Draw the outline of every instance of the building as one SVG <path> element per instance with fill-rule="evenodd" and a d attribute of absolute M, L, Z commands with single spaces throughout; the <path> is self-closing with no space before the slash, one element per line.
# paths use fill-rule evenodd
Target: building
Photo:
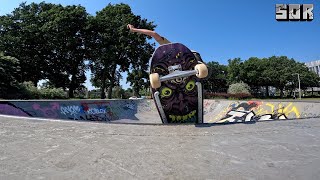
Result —
<path fill-rule="evenodd" d="M 316 60 L 318 61 L 313 61 L 305 63 L 305 65 L 310 69 L 308 70 L 315 72 L 320 78 L 320 60 Z M 319 87 L 316 87 L 312 88 L 308 88 L 307 92 L 308 91 L 315 91 L 320 92 L 320 88 Z"/>
<path fill-rule="evenodd" d="M 320 60 L 316 60 L 318 61 L 312 61 L 304 64 L 309 68 L 310 71 L 314 71 L 320 78 Z"/>

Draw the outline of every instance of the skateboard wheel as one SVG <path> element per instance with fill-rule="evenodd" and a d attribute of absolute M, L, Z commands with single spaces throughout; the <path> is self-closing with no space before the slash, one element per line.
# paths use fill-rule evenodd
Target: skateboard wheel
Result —
<path fill-rule="evenodd" d="M 197 64 L 195 67 L 195 69 L 198 73 L 195 75 L 199 78 L 204 78 L 208 76 L 208 69 L 206 65 L 204 64 Z"/>
<path fill-rule="evenodd" d="M 155 89 L 160 87 L 161 86 L 160 77 L 159 79 L 159 74 L 157 73 L 153 73 L 149 75 L 149 76 L 151 87 Z"/>

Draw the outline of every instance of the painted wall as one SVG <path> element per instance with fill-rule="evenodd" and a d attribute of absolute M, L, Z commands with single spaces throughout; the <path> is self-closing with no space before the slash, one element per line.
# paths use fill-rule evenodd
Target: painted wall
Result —
<path fill-rule="evenodd" d="M 61 100 L 59 101 L 0 101 L 0 114 L 21 116 L 36 117 L 56 119 L 81 120 L 96 121 L 122 121 L 143 122 L 146 120 L 140 115 L 148 114 L 148 112 L 157 112 L 155 107 L 153 101 L 149 100 L 80 100 Z M 161 122 L 160 118 L 156 117 L 151 121 Z"/>
<path fill-rule="evenodd" d="M 0 101 L 0 114 L 31 117 L 35 117 L 57 119 L 96 121 L 111 121 L 137 123 L 161 123 L 161 120 L 158 114 L 155 106 L 153 100 L 71 100 L 49 101 L 12 101 Z M 277 119 L 296 119 L 303 118 L 320 117 L 320 102 L 308 102 L 294 101 L 290 102 L 282 101 L 244 101 L 212 100 L 204 100 L 204 122 L 207 123 L 244 122 L 257 121 L 263 121 Z"/>
<path fill-rule="evenodd" d="M 278 119 L 296 119 L 305 118 L 320 117 L 320 102 L 312 102 L 304 101 L 306 102 L 298 101 L 231 101 L 223 100 L 225 101 L 213 100 L 204 100 L 204 118 L 207 123 L 213 123 L 236 122 L 264 121 Z"/>

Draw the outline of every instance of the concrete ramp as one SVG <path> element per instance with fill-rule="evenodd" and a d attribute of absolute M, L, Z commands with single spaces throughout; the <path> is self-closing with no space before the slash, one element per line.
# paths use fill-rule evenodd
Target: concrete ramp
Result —
<path fill-rule="evenodd" d="M 161 123 L 161 120 L 158 114 L 155 106 L 153 100 L 59 100 L 55 101 L 54 100 L 50 101 L 0 101 L 0 114 L 9 115 L 22 116 L 46 118 L 55 119 L 78 120 L 89 121 L 97 121 L 127 123 Z"/>
<path fill-rule="evenodd" d="M 153 100 L 67 100 L 21 101 L 6 100 L 8 101 L 0 101 L 0 114 L 7 115 L 56 119 L 88 121 L 101 121 L 106 122 L 129 123 L 161 124 L 161 120 L 159 116 L 154 103 Z M 247 122 L 266 121 L 278 119 L 296 119 L 320 117 L 320 102 L 302 101 L 261 101 L 257 100 L 251 101 L 208 100 L 204 100 L 204 123 L 230 123 Z"/>

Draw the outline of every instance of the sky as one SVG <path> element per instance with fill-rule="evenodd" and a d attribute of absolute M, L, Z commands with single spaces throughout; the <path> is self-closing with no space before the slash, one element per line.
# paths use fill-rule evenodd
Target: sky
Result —
<path fill-rule="evenodd" d="M 179 42 L 184 44 L 191 49 L 198 51 L 205 62 L 215 61 L 225 65 L 228 65 L 228 59 L 239 58 L 245 60 L 251 57 L 269 57 L 274 55 L 279 56 L 284 55 L 294 59 L 300 62 L 307 62 L 320 60 L 320 0 L 258 0 L 200 0 L 196 1 L 192 0 L 115 0 L 111 1 L 105 0 L 48 0 L 44 2 L 66 5 L 80 5 L 84 6 L 89 14 L 94 15 L 98 11 L 102 10 L 106 5 L 110 4 L 124 3 L 130 5 L 134 14 L 153 22 L 157 25 L 156 32 L 173 42 Z M 280 22 L 275 20 L 275 4 L 314 4 L 314 20 L 307 22 Z M 19 0 L 0 0 L 0 16 L 11 12 L 23 1 Z M 124 90 L 130 86 L 126 82 L 126 74 L 123 74 L 124 79 L 120 82 Z M 87 80 L 86 85 L 89 89 L 94 89 Z M 42 2 L 36 0 L 32 1 L 28 0 L 24 0 L 28 4 L 32 2 Z M 90 77 L 90 72 L 88 72 L 86 77 Z"/>

